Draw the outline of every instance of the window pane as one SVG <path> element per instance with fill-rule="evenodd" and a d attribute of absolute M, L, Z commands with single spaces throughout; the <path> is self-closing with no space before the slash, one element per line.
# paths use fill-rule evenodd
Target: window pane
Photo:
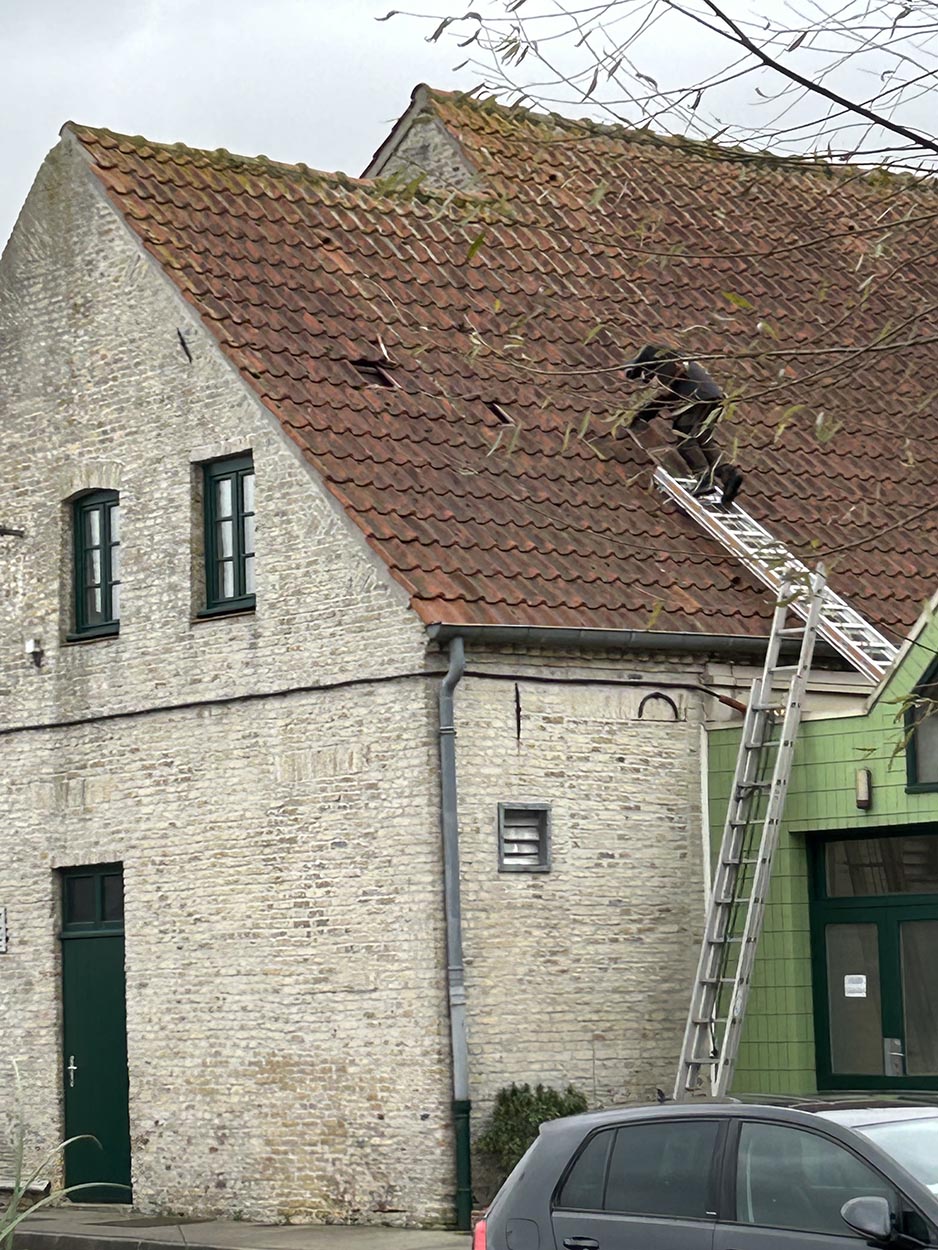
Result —
<path fill-rule="evenodd" d="M 87 552 L 85 562 L 85 581 L 86 585 L 98 585 L 101 581 L 101 550 L 98 548 Z"/>
<path fill-rule="evenodd" d="M 938 714 L 933 713 L 921 719 L 914 731 L 913 744 L 916 762 L 916 782 L 921 783 L 931 783 L 938 782 Z"/>
<path fill-rule="evenodd" d="M 911 893 L 938 893 L 938 836 L 900 836 L 894 837 L 837 841 L 828 844 L 826 850 L 827 893 L 831 897 L 848 897 Z"/>
<path fill-rule="evenodd" d="M 243 509 L 245 513 L 253 513 L 255 509 L 254 500 L 255 475 L 253 473 L 243 474 L 242 482 L 243 502 Z"/>
<path fill-rule="evenodd" d="M 581 1153 L 564 1183 L 558 1203 L 561 1207 L 585 1210 L 602 1210 L 607 1155 L 614 1135 L 609 1131 L 599 1133 L 590 1140 Z"/>
<path fill-rule="evenodd" d="M 94 922 L 95 918 L 95 881 L 93 876 L 70 876 L 65 879 L 65 897 L 64 920 L 66 924 Z"/>
<path fill-rule="evenodd" d="M 618 1129 L 610 1163 L 605 1202 L 607 1211 L 698 1219 L 713 1218 L 710 1197 L 710 1184 L 718 1127 L 715 1121 L 673 1121 L 626 1126 Z"/>
<path fill-rule="evenodd" d="M 935 955 L 938 950 L 938 920 L 902 922 L 900 926 L 902 986 L 905 1023 L 906 1074 L 911 1076 L 938 1075 L 938 981 L 934 974 Z"/>
<path fill-rule="evenodd" d="M 232 482 L 230 478 L 223 478 L 216 481 L 216 518 L 226 518 L 232 516 Z"/>
<path fill-rule="evenodd" d="M 741 1129 L 737 1167 L 737 1220 L 747 1224 L 848 1236 L 849 1232 L 840 1214 L 843 1204 L 854 1197 L 881 1196 L 892 1202 L 893 1192 L 887 1182 L 843 1147 L 817 1134 L 782 1125 L 747 1123 Z"/>
<path fill-rule="evenodd" d="M 245 516 L 243 520 L 243 550 L 246 555 L 254 555 L 254 534 L 255 532 L 253 516 Z"/>
<path fill-rule="evenodd" d="M 235 593 L 234 586 L 234 572 L 233 563 L 229 561 L 220 565 L 220 589 L 219 593 L 221 598 L 233 598 Z"/>
<path fill-rule="evenodd" d="M 100 519 L 100 511 L 97 507 L 83 510 L 83 540 L 86 547 L 96 546 L 100 544 L 101 538 Z"/>
<path fill-rule="evenodd" d="M 121 548 L 117 545 L 110 547 L 110 577 L 112 581 L 119 581 L 121 573 Z"/>
<path fill-rule="evenodd" d="M 231 520 L 226 520 L 219 523 L 216 530 L 217 552 L 220 557 L 231 557 L 233 554 L 233 524 Z"/>
<path fill-rule="evenodd" d="M 115 583 L 111 588 L 111 621 L 118 621 L 120 618 L 120 594 L 121 588 L 119 583 Z"/>
<path fill-rule="evenodd" d="M 109 510 L 110 538 L 112 543 L 117 543 L 120 539 L 120 509 L 119 504 L 112 504 Z"/>
<path fill-rule="evenodd" d="M 828 925 L 825 930 L 827 953 L 831 1056 L 832 1072 L 839 1074 L 880 1075 L 884 1073 L 884 1061 L 879 968 L 878 928 L 875 923 L 843 923 Z"/>
<path fill-rule="evenodd" d="M 103 877 L 103 909 L 102 920 L 107 921 L 118 921 L 123 919 L 123 885 L 121 875 L 114 874 Z"/>
<path fill-rule="evenodd" d="M 255 594 L 254 559 L 253 555 L 246 557 L 244 562 L 245 580 L 245 594 Z"/>
<path fill-rule="evenodd" d="M 103 623 L 103 608 L 102 593 L 100 587 L 88 589 L 85 593 L 85 624 L 91 625 Z"/>

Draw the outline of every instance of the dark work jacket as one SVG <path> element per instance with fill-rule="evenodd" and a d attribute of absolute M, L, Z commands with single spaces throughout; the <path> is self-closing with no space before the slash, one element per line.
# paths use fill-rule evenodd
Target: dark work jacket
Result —
<path fill-rule="evenodd" d="M 714 380 L 700 365 L 693 361 L 686 362 L 682 376 L 673 377 L 673 363 L 665 361 L 647 371 L 661 384 L 663 389 L 643 406 L 636 415 L 637 420 L 647 420 L 666 408 L 686 408 L 692 404 L 721 402 L 724 398 L 724 393 Z"/>

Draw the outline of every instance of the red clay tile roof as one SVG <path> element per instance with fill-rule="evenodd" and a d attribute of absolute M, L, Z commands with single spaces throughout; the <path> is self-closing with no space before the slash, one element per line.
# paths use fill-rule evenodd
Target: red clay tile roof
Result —
<path fill-rule="evenodd" d="M 381 556 L 425 622 L 535 625 L 765 635 L 769 611 L 766 593 L 649 484 L 650 457 L 627 436 L 615 441 L 602 431 L 635 391 L 614 368 L 645 339 L 676 338 L 694 352 L 775 349 L 780 356 L 712 365 L 725 385 L 747 385 L 751 396 L 734 416 L 748 507 L 801 551 L 848 547 L 834 564 L 833 586 L 882 626 L 905 631 L 933 588 L 935 516 L 930 506 L 938 473 L 934 396 L 938 391 L 938 358 L 933 350 L 878 349 L 854 381 L 849 357 L 791 357 L 792 350 L 866 342 L 890 327 L 899 342 L 921 326 L 897 327 L 919 309 L 938 308 L 938 275 L 929 241 L 938 193 L 844 175 L 798 171 L 642 136 L 602 132 L 436 93 L 425 98 L 480 171 L 486 188 L 480 195 L 450 197 L 124 136 L 70 125 L 112 199 Z M 393 358 L 396 390 L 367 382 L 352 362 L 379 356 L 378 336 Z M 820 442 L 804 416 L 820 409 L 836 437 Z M 518 434 L 488 407 L 494 402 L 518 421 Z M 794 403 L 806 403 L 778 433 L 779 415 Z M 877 221 L 894 225 L 885 241 L 871 230 Z M 585 427 L 604 459 L 576 432 Z M 755 397 L 781 379 L 791 386 Z"/>

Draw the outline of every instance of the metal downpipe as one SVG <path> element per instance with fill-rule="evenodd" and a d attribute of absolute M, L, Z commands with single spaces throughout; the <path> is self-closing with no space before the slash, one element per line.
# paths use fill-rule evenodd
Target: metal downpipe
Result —
<path fill-rule="evenodd" d="M 439 690 L 439 741 L 441 774 L 441 825 L 443 856 L 448 1000 L 452 1054 L 453 1114 L 455 1141 L 456 1185 L 456 1221 L 459 1230 L 470 1230 L 472 1204 L 470 1142 L 470 1111 L 466 1025 L 466 1001 L 462 939 L 455 729 L 454 714 L 454 692 L 465 670 L 464 644 L 461 636 L 455 636 L 448 642 L 449 667 Z"/>

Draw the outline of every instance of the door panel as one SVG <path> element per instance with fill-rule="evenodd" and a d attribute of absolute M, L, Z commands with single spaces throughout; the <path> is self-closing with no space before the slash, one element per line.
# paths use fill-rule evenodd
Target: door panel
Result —
<path fill-rule="evenodd" d="M 73 1202 L 129 1203 L 131 1176 L 122 899 L 119 874 L 112 869 L 107 875 L 97 872 L 65 879 L 63 895 L 62 968 L 64 1043 L 63 1053 L 66 1137 L 89 1135 L 97 1140 L 73 1143 L 65 1152 L 66 1185 L 95 1184 L 70 1196 Z"/>
<path fill-rule="evenodd" d="M 875 923 L 840 923 L 827 925 L 825 931 L 827 954 L 831 1062 L 832 1072 L 840 1074 L 878 1074 L 884 1070 L 878 927 Z"/>
<path fill-rule="evenodd" d="M 938 953 L 938 920 L 903 921 L 899 923 L 904 1017 L 905 1059 L 905 1071 L 908 1076 L 934 1076 L 938 1071 L 938 979 L 935 975 L 935 960 Z"/>
<path fill-rule="evenodd" d="M 715 1120 L 699 1119 L 635 1122 L 599 1132 L 585 1145 L 565 1179 L 552 1214 L 555 1244 L 568 1250 L 711 1250 L 716 1213 L 715 1186 L 717 1169 L 722 1156 L 723 1127 Z"/>
<path fill-rule="evenodd" d="M 596 1243 L 596 1250 L 712 1250 L 715 1224 L 709 1221 L 693 1221 L 662 1219 L 650 1216 L 628 1216 L 602 1212 L 579 1213 L 570 1211 L 554 1211 L 553 1218 L 555 1244 L 559 1250 L 569 1241 L 572 1247 L 583 1246 L 582 1238 Z M 592 1250 L 591 1246 L 584 1246 L 584 1250 Z"/>
<path fill-rule="evenodd" d="M 852 1235 L 817 1234 L 748 1226 L 720 1225 L 716 1233 L 713 1250 L 858 1250 L 864 1243 Z"/>
<path fill-rule="evenodd" d="M 839 1212 L 848 1200 L 863 1196 L 883 1196 L 895 1210 L 897 1197 L 891 1183 L 849 1150 L 819 1132 L 778 1122 L 747 1121 L 740 1124 L 734 1173 L 734 1203 L 728 1212 L 737 1222 L 718 1225 L 713 1250 L 842 1250 L 862 1244 L 843 1222 Z"/>

